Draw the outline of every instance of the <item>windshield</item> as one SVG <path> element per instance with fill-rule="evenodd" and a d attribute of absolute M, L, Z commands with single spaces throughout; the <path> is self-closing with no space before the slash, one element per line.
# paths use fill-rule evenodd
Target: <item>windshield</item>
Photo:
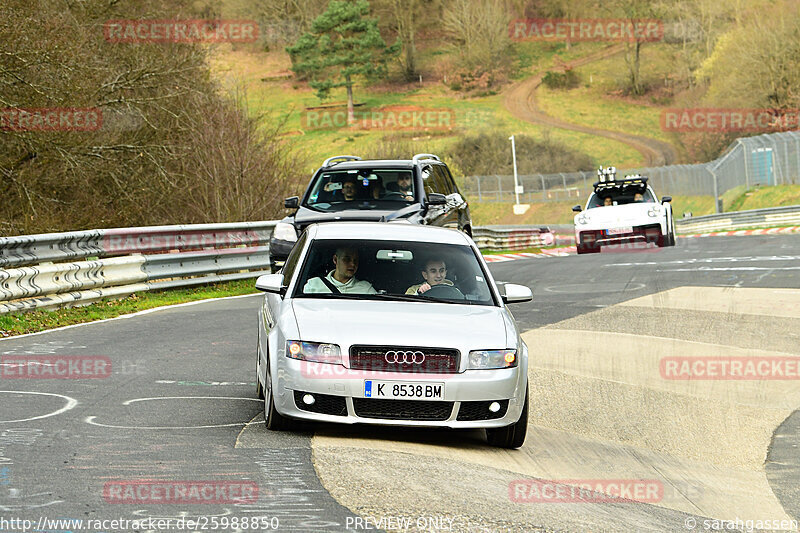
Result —
<path fill-rule="evenodd" d="M 640 187 L 635 188 L 627 187 L 625 188 L 612 188 L 598 192 L 592 194 L 587 204 L 587 209 L 612 205 L 621 205 L 631 203 L 653 203 L 658 202 L 653 196 L 649 189 Z"/>
<path fill-rule="evenodd" d="M 350 169 L 348 170 L 328 171 L 322 172 L 314 183 L 305 205 L 316 210 L 327 211 L 338 211 L 346 209 L 386 209 L 395 210 L 414 202 L 415 196 L 413 173 L 411 169 Z"/>
<path fill-rule="evenodd" d="M 329 298 L 453 303 L 476 305 L 496 305 L 484 271 L 472 248 L 468 246 L 398 241 L 315 240 L 310 247 L 293 294 L 296 298 Z"/>

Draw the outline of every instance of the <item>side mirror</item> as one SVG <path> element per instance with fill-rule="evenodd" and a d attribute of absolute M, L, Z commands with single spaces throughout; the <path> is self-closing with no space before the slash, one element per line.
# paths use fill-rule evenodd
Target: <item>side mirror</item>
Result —
<path fill-rule="evenodd" d="M 581 212 L 582 210 L 581 206 L 580 205 L 576 205 L 572 207 L 572 211 L 575 212 Z"/>
<path fill-rule="evenodd" d="M 670 196 L 663 196 L 661 200 L 662 204 L 665 203 L 671 202 L 672 201 L 672 197 Z"/>
<path fill-rule="evenodd" d="M 295 196 L 291 197 L 284 200 L 284 207 L 288 209 L 294 209 L 299 207 L 299 197 Z"/>
<path fill-rule="evenodd" d="M 447 199 L 445 195 L 437 193 L 428 193 L 426 201 L 427 205 L 446 205 Z"/>
<path fill-rule="evenodd" d="M 506 283 L 504 287 L 504 294 L 502 294 L 502 299 L 504 303 L 518 303 L 530 301 L 533 299 L 533 294 L 531 289 L 526 286 Z"/>
<path fill-rule="evenodd" d="M 271 293 L 282 294 L 286 287 L 283 284 L 284 275 L 279 273 L 275 274 L 268 274 L 258 277 L 255 285 L 258 290 Z"/>

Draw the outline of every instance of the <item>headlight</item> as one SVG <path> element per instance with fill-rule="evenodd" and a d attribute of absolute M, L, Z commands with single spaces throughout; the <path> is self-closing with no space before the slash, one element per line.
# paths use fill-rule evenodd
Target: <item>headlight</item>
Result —
<path fill-rule="evenodd" d="M 315 343 L 289 340 L 286 345 L 286 353 L 287 357 L 299 360 L 305 361 L 338 364 L 342 364 L 340 347 L 338 345 L 325 343 Z"/>
<path fill-rule="evenodd" d="M 657 217 L 661 215 L 662 214 L 661 209 L 659 206 L 654 206 L 649 209 L 647 213 L 649 217 Z"/>
<path fill-rule="evenodd" d="M 468 369 L 496 369 L 516 367 L 517 363 L 516 350 L 507 350 L 485 350 L 471 351 L 469 355 L 469 360 Z"/>
<path fill-rule="evenodd" d="M 277 223 L 273 232 L 272 237 L 275 239 L 294 242 L 298 239 L 296 231 L 292 224 L 284 223 Z"/>
<path fill-rule="evenodd" d="M 586 213 L 582 213 L 577 216 L 576 220 L 578 224 L 583 225 L 584 225 L 588 224 L 590 219 Z"/>

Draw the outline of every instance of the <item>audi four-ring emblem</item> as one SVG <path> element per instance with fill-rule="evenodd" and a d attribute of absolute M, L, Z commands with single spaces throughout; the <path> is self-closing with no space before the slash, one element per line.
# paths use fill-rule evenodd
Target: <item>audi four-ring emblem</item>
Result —
<path fill-rule="evenodd" d="M 425 360 L 425 354 L 420 351 L 397 351 L 393 350 L 385 352 L 385 360 L 387 363 L 404 364 L 422 364 Z"/>

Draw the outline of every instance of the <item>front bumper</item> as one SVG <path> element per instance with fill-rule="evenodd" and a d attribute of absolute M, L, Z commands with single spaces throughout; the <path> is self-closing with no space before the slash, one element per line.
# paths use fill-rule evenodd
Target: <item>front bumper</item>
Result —
<path fill-rule="evenodd" d="M 271 265 L 274 269 L 281 268 L 284 264 L 296 241 L 289 241 L 274 239 L 271 238 L 269 248 L 270 261 Z"/>
<path fill-rule="evenodd" d="M 527 369 L 517 368 L 494 370 L 469 370 L 462 373 L 444 374 L 427 374 L 400 372 L 378 372 L 347 369 L 340 365 L 300 362 L 290 358 L 281 362 L 274 390 L 274 404 L 281 414 L 295 418 L 316 421 L 351 424 L 362 423 L 398 426 L 418 426 L 460 428 L 486 428 L 507 426 L 518 421 L 522 411 L 527 381 L 525 377 Z M 364 382 L 369 379 L 378 380 L 444 384 L 442 400 L 394 399 L 365 398 Z M 314 395 L 315 403 L 309 406 L 302 401 L 306 394 Z M 488 407 L 495 401 L 501 408 L 493 413 Z"/>
<path fill-rule="evenodd" d="M 607 229 L 584 229 L 576 230 L 576 243 L 586 246 L 597 246 L 640 242 L 644 243 L 657 242 L 665 233 L 663 225 L 658 223 L 644 225 L 632 226 L 632 232 L 620 234 L 609 234 Z"/>

